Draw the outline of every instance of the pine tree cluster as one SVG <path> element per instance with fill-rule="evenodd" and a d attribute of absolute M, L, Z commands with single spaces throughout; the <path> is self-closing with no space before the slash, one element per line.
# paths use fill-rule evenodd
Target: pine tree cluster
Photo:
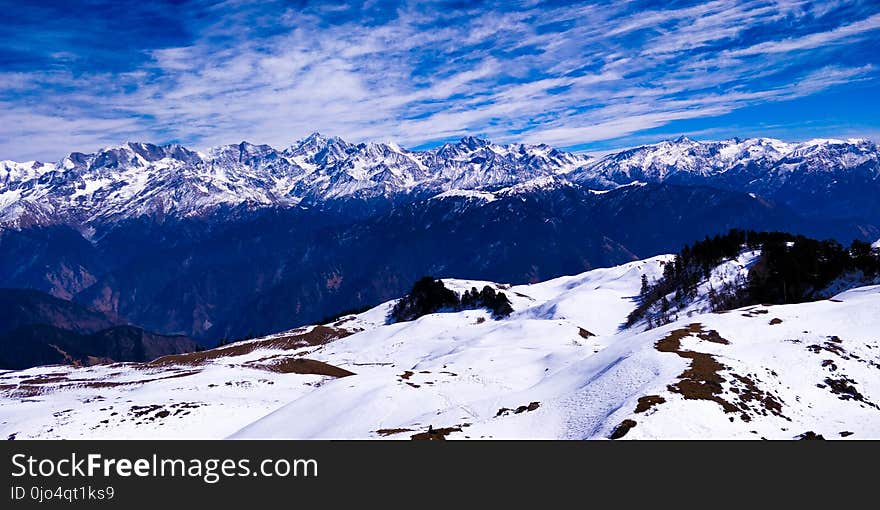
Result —
<path fill-rule="evenodd" d="M 662 277 L 652 283 L 643 275 L 637 308 L 629 315 L 626 325 L 630 326 L 645 318 L 651 327 L 664 324 L 676 319 L 675 311 L 696 299 L 698 285 L 710 277 L 712 270 L 724 261 L 735 258 L 746 250 L 760 250 L 761 254 L 749 271 L 747 279 L 740 277 L 724 283 L 720 288 L 710 288 L 708 298 L 712 311 L 722 311 L 755 304 L 775 304 L 796 303 L 828 297 L 823 292 L 834 280 L 849 275 L 853 281 L 868 283 L 880 277 L 880 251 L 866 242 L 855 240 L 848 248 L 833 240 L 822 241 L 782 232 L 759 232 L 734 229 L 727 234 L 707 237 L 691 246 L 687 245 L 669 262 L 664 265 Z"/>
<path fill-rule="evenodd" d="M 427 276 L 416 281 L 410 292 L 396 303 L 389 316 L 390 322 L 400 322 L 414 320 L 424 315 L 444 311 L 458 311 L 468 309 L 487 308 L 492 312 L 493 318 L 498 319 L 508 316 L 513 310 L 509 300 L 503 292 L 497 292 L 487 284 L 480 292 L 475 287 L 466 291 L 461 297 L 454 291 L 445 287 L 442 281 L 433 277 Z"/>

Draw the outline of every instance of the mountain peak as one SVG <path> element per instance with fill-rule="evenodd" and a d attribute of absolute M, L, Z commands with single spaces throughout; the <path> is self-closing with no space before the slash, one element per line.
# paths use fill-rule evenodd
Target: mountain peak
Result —
<path fill-rule="evenodd" d="M 310 134 L 306 137 L 301 140 L 300 139 L 300 143 L 324 143 L 328 141 L 334 137 L 328 137 L 317 131 Z"/>
<path fill-rule="evenodd" d="M 474 150 L 478 148 L 487 146 L 491 144 L 491 142 L 487 140 L 472 136 L 466 136 L 461 138 L 459 142 L 460 144 L 465 146 L 472 150 Z"/>

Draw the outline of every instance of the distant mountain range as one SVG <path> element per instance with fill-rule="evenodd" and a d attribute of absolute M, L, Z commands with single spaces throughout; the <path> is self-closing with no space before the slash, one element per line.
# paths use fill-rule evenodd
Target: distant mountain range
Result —
<path fill-rule="evenodd" d="M 83 230 L 146 215 L 154 218 L 206 216 L 224 206 L 251 209 L 271 207 L 320 206 L 331 200 L 413 197 L 420 198 L 451 189 L 497 188 L 521 183 L 535 178 L 562 175 L 590 161 L 587 157 L 559 151 L 544 145 L 532 146 L 520 145 L 498 146 L 472 137 L 428 151 L 408 151 L 394 144 L 351 144 L 339 138 L 314 134 L 284 150 L 245 142 L 218 147 L 202 153 L 177 145 L 158 146 L 150 144 L 130 143 L 89 154 L 72 153 L 56 164 L 0 162 L 0 223 L 14 227 L 54 224 L 69 224 Z"/>
<path fill-rule="evenodd" d="M 352 144 L 341 139 L 314 134 L 282 150 L 244 142 L 199 152 L 177 145 L 126 144 L 89 154 L 73 153 L 55 164 L 0 162 L 0 286 L 41 290 L 161 333 L 191 335 L 205 342 L 263 334 L 313 322 L 347 309 L 376 304 L 402 294 L 415 279 L 427 274 L 519 283 L 533 282 L 675 251 L 685 244 L 735 227 L 759 230 L 784 230 L 849 243 L 853 238 L 872 242 L 880 238 L 880 157 L 876 144 L 866 140 L 815 140 L 798 144 L 759 138 L 704 142 L 681 138 L 593 158 L 540 145 L 501 145 L 470 137 L 429 150 L 411 152 L 392 143 Z"/>
<path fill-rule="evenodd" d="M 859 196 L 880 187 L 880 154 L 875 143 L 865 140 L 814 140 L 802 143 L 787 143 L 769 138 L 734 139 L 717 142 L 701 142 L 683 138 L 627 150 L 597 158 L 561 151 L 545 145 L 498 145 L 472 136 L 425 151 L 410 151 L 392 143 L 353 143 L 315 133 L 283 150 L 244 142 L 199 152 L 180 146 L 130 143 L 89 154 L 72 153 L 55 164 L 0 161 L 0 224 L 13 228 L 64 223 L 84 232 L 126 219 L 208 216 L 222 207 L 264 208 L 323 207 L 330 201 L 352 199 L 420 200 L 444 192 L 480 191 L 513 193 L 538 186 L 585 185 L 597 190 L 608 190 L 637 182 L 710 186 L 754 193 L 791 205 L 822 199 L 815 207 L 853 213 L 865 210 L 878 214 L 877 200 L 862 200 Z M 827 204 L 829 197 L 846 203 Z"/>

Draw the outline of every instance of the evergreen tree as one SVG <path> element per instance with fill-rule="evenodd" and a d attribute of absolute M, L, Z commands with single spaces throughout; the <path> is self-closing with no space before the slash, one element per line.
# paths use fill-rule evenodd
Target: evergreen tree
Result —
<path fill-rule="evenodd" d="M 391 312 L 391 317 L 395 322 L 408 321 L 416 319 L 424 315 L 446 309 L 458 309 L 460 305 L 459 296 L 453 291 L 446 288 L 442 281 L 429 276 L 426 276 L 418 280 L 413 286 L 410 293 L 396 303 Z"/>

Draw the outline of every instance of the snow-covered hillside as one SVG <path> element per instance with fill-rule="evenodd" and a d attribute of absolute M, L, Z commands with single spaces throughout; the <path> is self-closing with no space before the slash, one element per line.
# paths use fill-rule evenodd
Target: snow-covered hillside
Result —
<path fill-rule="evenodd" d="M 353 143 L 316 133 L 283 149 L 243 142 L 198 152 L 178 145 L 159 146 L 145 143 L 128 143 L 89 154 L 72 153 L 55 164 L 0 162 L 0 227 L 25 228 L 29 226 L 63 223 L 87 233 L 91 227 L 143 215 L 155 218 L 206 216 L 222 207 L 253 209 L 320 205 L 332 200 L 412 197 L 418 199 L 445 193 L 490 193 L 505 189 L 511 194 L 575 184 L 598 190 L 606 190 L 637 182 L 691 184 L 705 184 L 771 196 L 790 185 L 818 193 L 837 187 L 865 188 L 859 183 L 875 185 L 880 177 L 880 153 L 874 143 L 866 140 L 816 140 L 800 143 L 787 143 L 769 138 L 733 139 L 715 142 L 696 141 L 685 138 L 630 149 L 597 158 L 562 151 L 545 145 L 499 145 L 470 136 L 429 150 L 411 151 L 392 143 Z"/>
<path fill-rule="evenodd" d="M 785 306 L 753 306 L 724 313 L 702 313 L 695 307 L 690 316 L 656 329 L 620 329 L 638 294 L 642 275 L 657 279 L 668 256 L 664 256 L 520 287 L 444 278 L 445 285 L 459 291 L 491 284 L 509 296 L 515 312 L 506 319 L 493 320 L 485 309 L 431 314 L 410 322 L 385 324 L 392 302 L 323 326 L 312 326 L 197 353 L 166 357 L 147 364 L 118 364 L 80 368 L 54 366 L 0 374 L 0 435 L 18 438 L 145 438 L 149 437 L 246 438 L 568 438 L 796 438 L 804 434 L 835 438 L 880 438 L 880 339 L 877 335 L 880 313 L 880 286 L 856 288 L 825 301 Z M 719 268 L 711 277 L 722 280 L 737 275 L 748 257 Z"/>

